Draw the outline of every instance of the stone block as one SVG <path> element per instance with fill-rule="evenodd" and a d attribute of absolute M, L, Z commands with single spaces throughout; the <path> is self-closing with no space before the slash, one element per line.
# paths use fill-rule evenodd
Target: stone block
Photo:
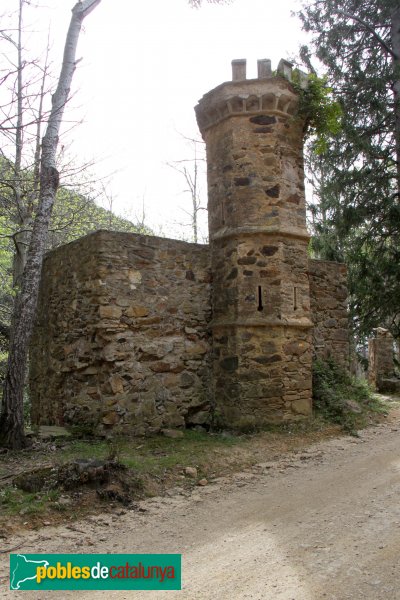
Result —
<path fill-rule="evenodd" d="M 183 388 L 188 388 L 192 386 L 195 382 L 195 378 L 193 374 L 189 372 L 182 372 L 180 376 L 180 386 Z"/>
<path fill-rule="evenodd" d="M 124 314 L 128 317 L 146 317 L 149 313 L 150 311 L 148 307 L 140 305 L 133 305 L 135 306 L 130 306 L 126 309 L 124 310 Z"/>
<path fill-rule="evenodd" d="M 299 399 L 291 402 L 291 408 L 294 414 L 302 415 L 306 416 L 310 416 L 312 411 L 312 407 L 311 400 L 309 399 Z"/>
<path fill-rule="evenodd" d="M 164 436 L 173 439 L 180 439 L 184 437 L 184 433 L 183 432 L 179 430 L 167 429 L 162 429 L 161 432 Z"/>
<path fill-rule="evenodd" d="M 118 306 L 114 305 L 103 305 L 99 306 L 99 314 L 100 318 L 105 319 L 119 319 L 122 315 L 122 308 Z"/>
<path fill-rule="evenodd" d="M 118 375 L 116 374 L 111 377 L 109 381 L 111 389 L 114 394 L 118 394 L 123 393 L 124 389 L 124 380 Z"/>
<path fill-rule="evenodd" d="M 288 343 L 283 345 L 283 349 L 286 355 L 294 355 L 299 356 L 301 355 L 309 349 L 309 345 L 305 342 L 301 341 L 292 341 Z"/>
<path fill-rule="evenodd" d="M 209 349 L 208 344 L 204 343 L 206 342 L 199 341 L 198 343 L 194 343 L 186 342 L 185 345 L 185 352 L 189 355 L 204 355 Z"/>
<path fill-rule="evenodd" d="M 115 302 L 116 302 L 117 305 L 124 308 L 124 307 L 128 307 L 131 304 L 132 300 L 128 297 L 118 297 Z"/>
<path fill-rule="evenodd" d="M 142 274 L 139 270 L 133 269 L 128 269 L 127 276 L 130 284 L 130 288 L 135 290 L 137 286 L 141 283 L 142 279 Z"/>
<path fill-rule="evenodd" d="M 119 415 L 114 411 L 113 411 L 106 413 L 102 418 L 102 423 L 105 425 L 111 426 L 116 425 L 119 421 Z"/>

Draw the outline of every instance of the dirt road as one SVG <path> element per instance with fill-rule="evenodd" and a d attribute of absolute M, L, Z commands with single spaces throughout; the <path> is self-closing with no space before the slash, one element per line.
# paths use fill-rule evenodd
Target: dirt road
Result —
<path fill-rule="evenodd" d="M 65 552 L 94 553 L 181 552 L 183 560 L 183 591 L 177 592 L 7 592 L 8 580 L 1 576 L 0 598 L 47 599 L 114 600 L 177 600 L 290 600 L 351 599 L 392 600 L 400 598 L 400 427 L 391 423 L 363 431 L 360 438 L 341 438 L 318 444 L 300 453 L 288 455 L 276 462 L 259 465 L 251 471 L 196 488 L 189 498 L 176 489 L 170 497 L 147 500 L 140 505 L 144 511 L 100 516 L 68 527 L 48 528 L 28 535 L 18 552 Z M 8 573 L 8 555 L 1 555 L 1 574 Z M 7 545 L 19 544 L 22 538 L 7 540 Z"/>

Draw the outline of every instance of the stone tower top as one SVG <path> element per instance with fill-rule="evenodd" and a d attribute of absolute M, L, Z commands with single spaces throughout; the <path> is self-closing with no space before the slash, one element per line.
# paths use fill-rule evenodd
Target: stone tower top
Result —
<path fill-rule="evenodd" d="M 247 63 L 246 59 L 236 59 L 232 61 L 232 81 L 241 81 L 246 80 L 246 67 Z M 258 75 L 257 79 L 264 79 L 272 77 L 271 60 L 267 59 L 260 59 L 257 61 Z M 291 79 L 293 64 L 288 61 L 281 59 L 278 66 L 277 73 L 285 77 L 290 81 Z"/>
<path fill-rule="evenodd" d="M 247 59 L 234 59 L 232 63 L 232 81 L 224 82 L 203 96 L 195 108 L 197 120 L 202 136 L 205 130 L 226 118 L 244 113 L 255 113 L 265 111 L 272 111 L 286 115 L 294 115 L 298 104 L 298 97 L 290 83 L 292 79 L 292 70 L 293 64 L 284 59 L 280 60 L 275 75 L 272 71 L 270 59 L 261 59 L 257 60 L 258 74 L 257 79 L 246 79 L 246 73 Z M 303 88 L 307 87 L 307 74 L 296 69 L 300 86 Z"/>
<path fill-rule="evenodd" d="M 283 232 L 309 240 L 306 224 L 303 172 L 303 149 L 304 117 L 298 113 L 300 95 L 292 83 L 292 64 L 282 59 L 279 63 L 276 74 L 271 71 L 271 61 L 267 59 L 258 60 L 258 79 L 246 79 L 246 59 L 232 60 L 232 80 L 221 84 L 203 96 L 195 108 L 198 124 L 207 148 L 208 182 L 209 239 L 234 235 L 238 232 L 252 234 L 256 231 Z M 307 75 L 296 72 L 297 80 L 306 85 Z"/>

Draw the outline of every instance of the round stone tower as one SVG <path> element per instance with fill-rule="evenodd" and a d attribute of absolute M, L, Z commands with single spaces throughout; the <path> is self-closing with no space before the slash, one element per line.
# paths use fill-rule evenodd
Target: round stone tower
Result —
<path fill-rule="evenodd" d="M 246 60 L 232 61 L 233 80 L 222 84 L 204 96 L 195 109 L 199 127 L 207 146 L 209 233 L 213 282 L 213 391 L 217 418 L 225 425 L 242 428 L 304 417 L 311 413 L 311 330 L 307 248 L 309 237 L 306 227 L 303 163 L 303 133 L 304 121 L 298 114 L 299 98 L 291 83 L 291 63 L 280 61 L 277 76 L 272 76 L 270 60 L 258 60 L 258 79 L 246 80 Z"/>

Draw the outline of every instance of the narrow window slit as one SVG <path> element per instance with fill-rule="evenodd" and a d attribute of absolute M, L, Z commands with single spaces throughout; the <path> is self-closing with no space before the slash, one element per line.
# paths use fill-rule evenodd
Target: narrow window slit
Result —
<path fill-rule="evenodd" d="M 262 287 L 260 286 L 258 286 L 258 305 L 257 310 L 259 311 L 263 311 L 262 293 Z"/>
<path fill-rule="evenodd" d="M 298 307 L 297 300 L 297 289 L 295 286 L 293 289 L 293 305 L 294 311 L 296 311 Z"/>

